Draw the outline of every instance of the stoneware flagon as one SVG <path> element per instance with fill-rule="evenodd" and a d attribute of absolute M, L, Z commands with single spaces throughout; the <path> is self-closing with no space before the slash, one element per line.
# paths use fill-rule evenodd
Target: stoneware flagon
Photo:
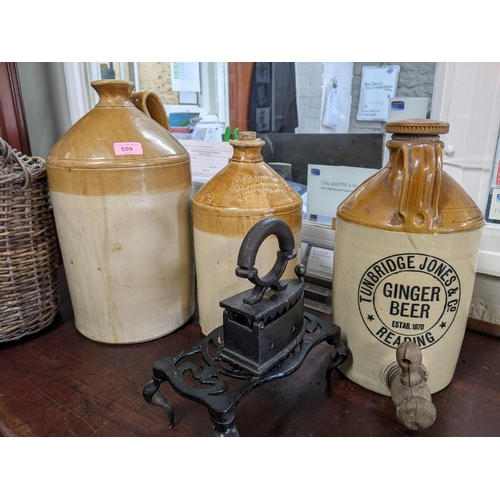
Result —
<path fill-rule="evenodd" d="M 98 104 L 70 128 L 51 150 L 46 161 L 50 191 L 60 245 L 77 327 L 82 334 L 93 340 L 108 343 L 135 343 L 154 339 L 172 332 L 186 322 L 194 312 L 194 264 L 190 215 L 191 178 L 189 155 L 179 142 L 161 125 L 134 106 L 130 99 L 133 83 L 116 80 L 102 80 L 91 83 L 99 96 Z"/>
<path fill-rule="evenodd" d="M 235 274 L 238 254 L 243 240 L 248 231 L 260 220 L 267 217 L 275 217 L 283 220 L 291 227 L 294 237 L 297 257 L 290 261 L 282 279 L 295 278 L 294 269 L 298 261 L 298 254 L 300 247 L 302 220 L 302 198 L 288 183 L 263 161 L 261 149 L 265 142 L 256 138 L 256 132 L 240 132 L 239 139 L 229 141 L 233 148 L 233 155 L 227 166 L 206 183 L 195 195 L 192 202 L 199 320 L 202 331 L 206 336 L 222 324 L 223 310 L 218 303 L 249 288 L 248 282 L 238 278 Z M 255 266 L 259 271 L 259 276 L 264 276 L 274 265 L 279 246 L 276 238 L 273 236 L 265 240 L 259 251 Z"/>
<path fill-rule="evenodd" d="M 438 135 L 448 133 L 449 123 L 430 120 L 411 120 L 387 123 L 386 130 L 394 134 L 387 144 L 390 154 L 388 164 L 359 186 L 338 208 L 336 223 L 333 293 L 333 321 L 341 328 L 343 340 L 351 350 L 352 357 L 339 368 L 349 378 L 361 386 L 381 394 L 391 395 L 383 375 L 385 368 L 394 360 L 397 347 L 404 341 L 414 342 L 420 349 L 430 391 L 434 393 L 446 387 L 452 380 L 463 339 L 473 290 L 480 238 L 484 220 L 481 211 L 458 183 L 443 170 L 442 153 L 443 144 Z"/>

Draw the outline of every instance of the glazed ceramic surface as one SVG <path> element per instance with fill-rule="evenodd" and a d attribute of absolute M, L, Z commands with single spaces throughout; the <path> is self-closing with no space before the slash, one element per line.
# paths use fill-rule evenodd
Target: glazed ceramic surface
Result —
<path fill-rule="evenodd" d="M 465 331 L 474 282 L 483 218 L 482 213 L 461 187 L 442 168 L 442 144 L 438 134 L 448 132 L 449 124 L 428 120 L 388 123 L 387 130 L 394 133 L 387 145 L 391 153 L 388 164 L 366 181 L 340 205 L 337 214 L 334 259 L 333 304 L 333 320 L 341 329 L 344 342 L 351 348 L 352 357 L 339 368 L 352 380 L 367 389 L 390 396 L 390 390 L 383 379 L 384 368 L 394 359 L 398 345 L 409 339 L 422 349 L 423 363 L 428 373 L 427 384 L 432 394 L 442 389 L 452 380 Z"/>
<path fill-rule="evenodd" d="M 220 301 L 253 287 L 250 282 L 236 276 L 237 258 L 243 238 L 253 225 L 265 217 L 277 217 L 283 220 L 290 226 L 295 238 L 295 248 L 298 254 L 300 248 L 302 217 L 302 199 L 296 191 L 263 161 L 260 150 L 264 142 L 255 138 L 255 134 L 250 134 L 248 139 L 230 141 L 234 149 L 233 156 L 227 166 L 203 186 L 193 198 L 193 217 L 198 306 L 200 323 L 203 333 L 207 335 L 222 324 L 222 309 L 219 305 Z M 271 269 L 275 261 L 279 246 L 276 238 L 272 235 L 260 247 L 255 266 L 261 276 Z M 283 279 L 295 277 L 294 268 L 298 261 L 298 256 L 288 263 Z M 245 137 L 245 133 L 240 133 L 240 138 Z"/>
<path fill-rule="evenodd" d="M 190 215 L 191 178 L 188 153 L 166 129 L 137 109 L 129 98 L 132 85 L 127 82 L 102 80 L 92 84 L 99 94 L 100 100 L 96 107 L 78 121 L 56 144 L 47 158 L 47 170 L 58 235 L 78 330 L 93 340 L 109 343 L 135 343 L 153 339 L 168 334 L 186 322 L 194 312 L 194 269 Z"/>
<path fill-rule="evenodd" d="M 334 323 L 341 326 L 343 340 L 352 351 L 352 357 L 339 368 L 350 378 L 361 386 L 379 393 L 389 395 L 390 391 L 381 377 L 384 369 L 395 357 L 395 349 L 406 340 L 414 341 L 422 350 L 423 362 L 428 372 L 427 384 L 432 394 L 447 386 L 453 375 L 463 339 L 472 293 L 481 230 L 444 234 L 416 234 L 386 231 L 347 222 L 339 218 L 337 222 L 334 271 L 335 275 L 333 292 L 334 308 Z"/>

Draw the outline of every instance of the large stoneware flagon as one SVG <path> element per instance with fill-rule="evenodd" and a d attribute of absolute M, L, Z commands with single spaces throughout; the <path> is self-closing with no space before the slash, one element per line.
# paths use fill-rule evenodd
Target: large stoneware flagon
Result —
<path fill-rule="evenodd" d="M 194 275 L 190 212 L 191 178 L 189 156 L 180 143 L 161 125 L 134 106 L 129 97 L 134 84 L 115 80 L 102 80 L 91 83 L 99 95 L 99 103 L 69 130 L 52 149 L 47 159 L 47 170 L 58 235 L 78 330 L 90 339 L 107 343 L 133 343 L 154 339 L 172 332 L 188 320 L 194 311 Z"/>

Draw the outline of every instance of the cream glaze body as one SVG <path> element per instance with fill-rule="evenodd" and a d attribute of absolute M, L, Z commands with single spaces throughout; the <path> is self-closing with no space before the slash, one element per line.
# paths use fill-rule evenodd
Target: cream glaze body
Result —
<path fill-rule="evenodd" d="M 481 229 L 448 235 L 399 233 L 366 227 L 337 219 L 333 297 L 333 322 L 341 326 L 342 340 L 354 354 L 338 368 L 349 378 L 365 388 L 384 395 L 390 395 L 390 391 L 382 378 L 383 369 L 395 358 L 397 346 L 407 339 L 416 343 L 422 351 L 423 363 L 428 372 L 427 384 L 432 394 L 448 386 L 451 381 L 461 348 L 473 289 L 478 247 L 481 234 Z"/>
<path fill-rule="evenodd" d="M 151 340 L 169 333 L 184 324 L 194 312 L 193 279 L 193 264 L 189 250 L 190 244 L 188 204 L 190 189 L 183 192 L 138 196 L 82 196 L 53 192 L 52 198 L 68 283 L 74 310 L 76 327 L 82 334 L 94 340 L 106 343 L 134 343 Z M 178 204 L 186 207 L 183 214 L 176 213 Z"/>

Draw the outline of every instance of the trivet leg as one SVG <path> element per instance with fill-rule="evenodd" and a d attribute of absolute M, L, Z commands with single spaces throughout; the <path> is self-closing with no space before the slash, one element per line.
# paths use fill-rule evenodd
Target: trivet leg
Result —
<path fill-rule="evenodd" d="M 167 413 L 169 418 L 169 428 L 172 428 L 174 424 L 174 412 L 172 407 L 168 401 L 159 390 L 159 387 L 162 381 L 154 379 L 144 387 L 143 394 L 144 399 L 149 403 L 164 409 Z"/>
<path fill-rule="evenodd" d="M 235 410 L 225 413 L 216 412 L 209 409 L 210 418 L 214 425 L 214 428 L 212 436 L 215 437 L 239 437 L 239 433 L 234 423 L 235 419 Z"/>
<path fill-rule="evenodd" d="M 332 342 L 328 341 L 331 346 L 333 344 L 336 350 L 336 354 L 330 362 L 327 369 L 326 376 L 327 381 L 330 386 L 331 384 L 331 375 L 334 369 L 346 361 L 350 355 L 350 349 L 339 341 Z"/>

